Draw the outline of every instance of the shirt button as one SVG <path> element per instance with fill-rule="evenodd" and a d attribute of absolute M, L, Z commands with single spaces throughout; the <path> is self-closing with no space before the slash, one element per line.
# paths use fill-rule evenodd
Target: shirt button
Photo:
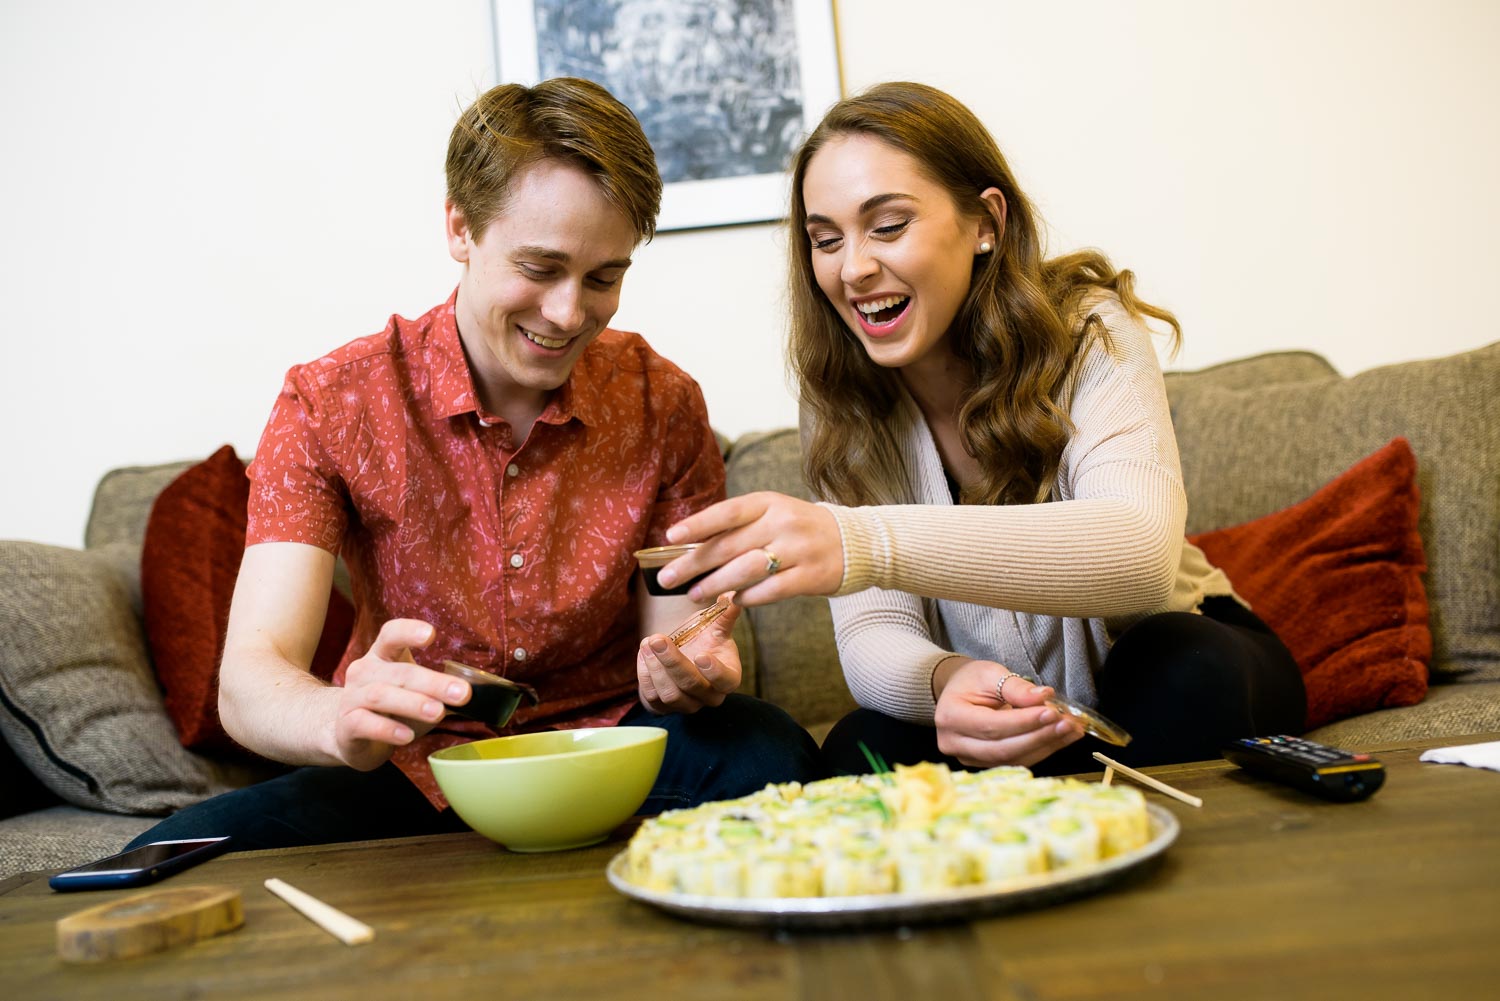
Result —
<path fill-rule="evenodd" d="M 525 661 L 528 655 L 526 650 L 522 647 L 518 647 L 513 651 L 513 656 L 516 661 Z"/>
<path fill-rule="evenodd" d="M 515 553 L 510 558 L 509 563 L 514 568 L 519 568 L 523 566 L 524 562 L 524 557 L 519 553 Z"/>
<path fill-rule="evenodd" d="M 513 478 L 519 475 L 520 470 L 518 464 L 512 463 L 507 466 L 506 472 L 508 476 Z"/>

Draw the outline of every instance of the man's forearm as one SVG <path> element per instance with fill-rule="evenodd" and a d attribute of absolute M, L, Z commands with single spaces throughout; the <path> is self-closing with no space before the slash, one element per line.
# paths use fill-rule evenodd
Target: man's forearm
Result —
<path fill-rule="evenodd" d="M 270 652 L 226 652 L 220 680 L 219 711 L 226 732 L 241 745 L 269 759 L 295 765 L 339 765 L 344 763 L 334 754 L 334 733 L 339 691 Z"/>
<path fill-rule="evenodd" d="M 314 677 L 309 670 L 322 628 L 336 560 L 330 552 L 298 543 L 263 543 L 246 548 L 230 613 L 220 677 L 219 712 L 227 733 L 244 746 L 268 758 L 292 764 L 332 765 L 342 763 L 335 738 L 340 692 Z"/>

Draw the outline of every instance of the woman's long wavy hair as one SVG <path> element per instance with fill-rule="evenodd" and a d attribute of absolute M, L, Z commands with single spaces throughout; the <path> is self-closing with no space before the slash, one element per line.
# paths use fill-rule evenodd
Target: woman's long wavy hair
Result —
<path fill-rule="evenodd" d="M 1103 254 L 1089 249 L 1045 261 L 1035 210 L 1018 186 L 994 139 L 969 109 L 948 94 L 920 83 L 897 82 L 879 85 L 833 106 L 793 157 L 790 226 L 790 362 L 810 428 L 804 441 L 804 474 L 815 495 L 847 505 L 909 502 L 894 416 L 900 396 L 898 372 L 876 365 L 822 292 L 814 275 L 802 185 L 810 162 L 829 141 L 845 135 L 868 135 L 912 156 L 929 177 L 947 190 L 962 215 L 976 218 L 988 212 L 979 194 L 992 186 L 1002 192 L 1007 208 L 1004 230 L 993 253 L 976 256 L 969 291 L 948 332 L 953 350 L 971 373 L 972 383 L 958 417 L 964 448 L 983 468 L 982 483 L 962 496 L 963 503 L 1034 503 L 1048 499 L 1072 426 L 1058 396 L 1087 336 L 1105 331 L 1097 316 L 1083 314 L 1084 298 L 1097 290 L 1112 292 L 1131 311 L 1170 324 L 1174 350 L 1182 334 L 1174 316 L 1135 297 L 1131 271 L 1116 271 Z"/>

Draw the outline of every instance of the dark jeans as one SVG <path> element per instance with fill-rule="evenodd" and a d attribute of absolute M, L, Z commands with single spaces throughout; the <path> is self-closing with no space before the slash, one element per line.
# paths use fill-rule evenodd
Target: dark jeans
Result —
<path fill-rule="evenodd" d="M 1126 747 L 1116 747 L 1088 735 L 1031 767 L 1037 775 L 1067 775 L 1103 769 L 1090 755 L 1096 750 L 1128 766 L 1143 766 L 1219 758 L 1223 743 L 1243 736 L 1301 733 L 1307 712 L 1301 673 L 1287 648 L 1260 619 L 1229 597 L 1213 597 L 1204 600 L 1201 614 L 1163 613 L 1140 621 L 1118 636 L 1097 676 L 1098 711 L 1121 726 L 1134 737 Z M 957 769 L 965 766 L 938 751 L 935 728 L 899 720 L 862 708 L 839 720 L 823 743 L 824 762 L 830 774 L 856 774 L 871 771 L 859 743 L 879 753 L 888 764 L 942 761 Z"/>
<path fill-rule="evenodd" d="M 341 767 L 303 767 L 265 782 L 226 793 L 179 811 L 136 838 L 128 848 L 154 841 L 231 835 L 235 851 L 456 832 L 468 829 L 451 808 L 438 812 L 395 766 L 388 763 L 368 773 Z M 663 767 L 640 813 L 647 814 L 748 794 L 770 783 L 811 780 L 821 776 L 817 744 L 779 707 L 736 693 L 719 706 L 688 715 L 654 716 L 637 705 L 622 721 L 622 725 L 656 726 L 669 732 Z"/>

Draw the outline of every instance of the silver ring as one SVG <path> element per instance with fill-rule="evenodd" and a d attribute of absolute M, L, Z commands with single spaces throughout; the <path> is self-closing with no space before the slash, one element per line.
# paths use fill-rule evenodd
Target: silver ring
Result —
<path fill-rule="evenodd" d="M 1005 683 L 1013 678 L 1019 676 L 1013 672 L 1007 674 L 997 682 L 995 688 L 996 696 L 1003 705 L 1009 706 L 1010 704 L 1003 694 L 1003 688 Z"/>
<path fill-rule="evenodd" d="M 767 563 L 766 568 L 766 574 L 768 577 L 777 573 L 782 567 L 781 561 L 773 552 L 768 549 L 763 547 L 761 551 L 765 554 Z"/>

